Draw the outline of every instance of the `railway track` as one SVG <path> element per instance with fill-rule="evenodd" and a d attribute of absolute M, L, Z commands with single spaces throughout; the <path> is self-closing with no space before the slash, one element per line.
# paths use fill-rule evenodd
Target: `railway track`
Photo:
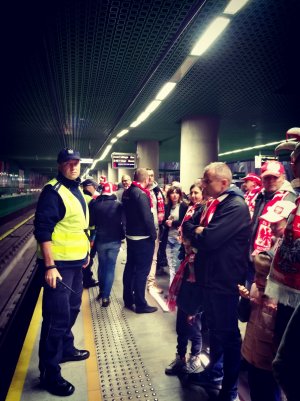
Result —
<path fill-rule="evenodd" d="M 37 274 L 36 259 L 36 245 L 33 234 L 33 209 L 29 212 L 20 216 L 1 226 L 0 231 L 0 352 L 1 356 L 0 361 L 0 374 L 1 378 L 0 389 L 0 401 L 5 395 L 8 387 L 27 331 L 40 289 L 40 282 Z"/>

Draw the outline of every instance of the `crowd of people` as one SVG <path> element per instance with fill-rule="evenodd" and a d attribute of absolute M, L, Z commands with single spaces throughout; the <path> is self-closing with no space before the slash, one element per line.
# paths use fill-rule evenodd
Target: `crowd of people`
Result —
<path fill-rule="evenodd" d="M 165 370 L 168 375 L 187 375 L 189 384 L 218 390 L 217 401 L 238 401 L 238 381 L 242 360 L 247 369 L 251 401 L 281 401 L 284 392 L 289 401 L 298 400 L 296 385 L 297 361 L 293 351 L 298 349 L 300 284 L 299 207 L 297 192 L 286 178 L 283 164 L 276 160 L 268 160 L 262 165 L 259 173 L 250 172 L 244 177 L 240 188 L 232 182 L 232 172 L 226 163 L 214 162 L 206 166 L 200 179 L 191 185 L 189 194 L 184 193 L 178 181 L 160 189 L 150 168 L 137 168 L 132 179 L 128 174 L 122 177 L 119 187 L 103 178 L 99 186 L 91 177 L 80 183 L 80 155 L 76 150 L 64 149 L 58 155 L 58 176 L 44 187 L 38 203 L 35 218 L 35 236 L 38 243 L 38 262 L 44 275 L 43 319 L 39 350 L 41 381 L 46 390 L 55 395 L 66 396 L 74 393 L 74 386 L 61 376 L 60 364 L 69 360 L 81 360 L 89 357 L 89 351 L 75 349 L 72 328 L 80 308 L 82 287 L 100 287 L 97 299 L 103 307 L 109 307 L 114 278 L 116 262 L 122 242 L 126 240 L 127 256 L 123 274 L 123 295 L 124 307 L 138 314 L 156 312 L 158 308 L 147 303 L 146 291 L 162 294 L 163 290 L 157 283 L 157 276 L 163 265 L 168 269 L 169 283 L 166 298 L 170 311 L 176 310 L 177 348 L 175 358 Z M 300 177 L 300 143 L 293 138 L 291 164 L 296 180 Z M 204 321 L 209 335 L 209 363 L 205 367 L 201 361 L 202 339 L 202 327 Z M 98 278 L 94 280 L 91 268 L 96 253 L 98 257 Z M 238 321 L 247 322 L 245 335 L 242 341 Z M 293 356 L 296 364 L 291 367 L 288 362 Z M 189 340 L 192 348 L 187 357 Z"/>

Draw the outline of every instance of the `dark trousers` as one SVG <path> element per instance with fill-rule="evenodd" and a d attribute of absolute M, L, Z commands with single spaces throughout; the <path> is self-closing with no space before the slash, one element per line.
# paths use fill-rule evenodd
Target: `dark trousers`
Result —
<path fill-rule="evenodd" d="M 277 310 L 275 324 L 275 329 L 274 327 L 276 345 L 279 346 L 280 343 L 286 328 L 295 309 L 292 307 L 287 305 L 283 305 L 283 304 L 279 302 L 277 306 Z"/>
<path fill-rule="evenodd" d="M 279 387 L 273 375 L 272 371 L 269 371 L 257 368 L 249 363 L 248 365 L 248 380 L 250 391 L 251 401 L 281 401 L 281 392 Z"/>
<path fill-rule="evenodd" d="M 55 289 L 51 288 L 45 282 L 44 287 L 42 309 L 43 319 L 39 347 L 39 367 L 41 374 L 46 376 L 49 379 L 54 379 L 60 376 L 60 362 L 63 356 L 70 354 L 74 351 L 74 338 L 71 329 L 75 322 L 80 309 L 82 292 L 82 265 L 62 269 L 58 268 L 63 282 L 73 289 L 74 293 L 58 282 Z"/>
<path fill-rule="evenodd" d="M 222 372 L 220 372 L 220 362 L 223 357 L 223 379 L 221 392 L 224 397 L 233 398 L 237 393 L 237 384 L 239 372 L 241 356 L 240 352 L 241 346 L 241 338 L 238 323 L 238 307 L 239 295 L 227 295 L 216 293 L 208 289 L 203 289 L 203 307 L 209 330 L 210 356 L 210 363 L 208 367 L 209 371 L 214 377 L 222 377 Z"/>
<path fill-rule="evenodd" d="M 191 355 L 197 355 L 201 352 L 202 346 L 201 321 L 201 313 L 196 314 L 194 320 L 190 323 L 187 322 L 188 315 L 182 310 L 178 307 L 177 312 L 176 324 L 177 340 L 177 353 L 181 358 L 185 356 L 187 351 L 188 341 L 191 340 Z"/>
<path fill-rule="evenodd" d="M 155 241 L 149 238 L 140 240 L 132 240 L 127 238 L 127 260 L 123 275 L 123 298 L 125 306 L 135 304 L 137 308 L 144 308 L 147 304 L 145 297 L 145 290 L 147 278 L 150 271 L 154 251 Z"/>

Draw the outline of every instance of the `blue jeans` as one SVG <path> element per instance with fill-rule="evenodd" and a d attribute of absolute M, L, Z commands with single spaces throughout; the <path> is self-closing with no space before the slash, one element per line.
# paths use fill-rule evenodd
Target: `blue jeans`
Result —
<path fill-rule="evenodd" d="M 74 351 L 74 338 L 71 329 L 75 322 L 80 309 L 82 292 L 82 265 L 58 269 L 62 277 L 63 282 L 72 288 L 73 292 L 58 283 L 55 290 L 45 283 L 44 287 L 42 309 L 43 319 L 39 347 L 39 367 L 41 374 L 45 374 L 52 379 L 54 379 L 60 376 L 60 362 L 63 356 L 70 354 Z M 44 269 L 43 261 L 38 268 Z"/>
<path fill-rule="evenodd" d="M 167 241 L 166 252 L 168 263 L 170 276 L 170 280 L 169 284 L 171 285 L 171 284 L 180 264 L 180 260 L 178 258 L 179 252 L 181 245 L 177 240 L 177 239 L 171 236 L 169 236 Z"/>
<path fill-rule="evenodd" d="M 121 245 L 121 241 L 106 242 L 107 243 L 99 242 L 96 237 L 95 245 L 98 255 L 98 259 L 99 263 L 98 268 L 98 279 L 99 283 L 100 291 L 102 298 L 109 298 L 114 281 L 115 271 L 116 262 Z"/>
<path fill-rule="evenodd" d="M 207 320 L 207 324 L 209 329 L 210 351 L 210 363 L 207 369 L 215 377 L 221 377 L 222 373 L 220 369 L 222 365 L 220 362 L 223 357 L 223 371 L 224 373 L 221 394 L 230 399 L 234 399 L 237 394 L 237 384 L 239 373 L 241 356 L 240 352 L 241 344 L 241 338 L 238 323 L 238 307 L 239 295 L 232 295 L 220 294 L 208 289 L 203 289 L 203 307 Z"/>

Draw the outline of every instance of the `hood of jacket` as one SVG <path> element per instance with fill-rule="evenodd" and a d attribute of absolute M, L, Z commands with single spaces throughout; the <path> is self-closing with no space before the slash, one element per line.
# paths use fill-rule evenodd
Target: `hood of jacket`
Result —
<path fill-rule="evenodd" d="M 236 186 L 237 185 L 233 184 L 225 191 L 224 191 L 222 195 L 224 194 L 228 194 L 232 196 L 238 196 L 244 199 L 244 194 L 241 189 Z"/>

